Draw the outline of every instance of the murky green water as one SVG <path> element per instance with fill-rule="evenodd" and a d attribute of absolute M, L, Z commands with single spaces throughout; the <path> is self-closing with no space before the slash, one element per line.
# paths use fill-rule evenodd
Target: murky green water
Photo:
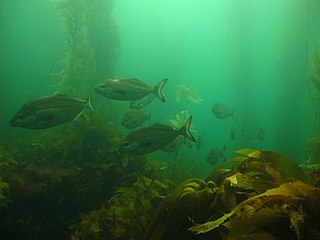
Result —
<path fill-rule="evenodd" d="M 56 178 L 51 176 L 57 188 L 57 195 L 48 190 L 58 211 L 62 211 L 67 205 L 60 209 L 56 203 L 67 198 L 60 192 L 64 175 L 69 177 L 67 190 L 83 186 L 88 179 L 92 180 L 88 187 L 97 186 L 96 194 L 106 188 L 114 188 L 119 177 L 142 170 L 137 166 L 125 170 L 128 159 L 114 155 L 121 141 L 131 130 L 121 126 L 121 119 L 129 108 L 128 101 L 110 100 L 96 93 L 93 88 L 107 78 L 137 78 L 153 87 L 162 79 L 169 78 L 163 90 L 166 100 L 165 104 L 157 99 L 141 111 L 151 116 L 151 120 L 144 123 L 144 127 L 157 122 L 167 124 L 183 111 L 189 116 L 193 116 L 192 132 L 195 138 L 202 137 L 204 143 L 199 150 L 193 142 L 191 148 L 184 143 L 176 153 L 167 153 L 160 150 L 149 154 L 147 158 L 158 161 L 160 167 L 169 168 L 168 162 L 175 161 L 177 169 L 187 169 L 176 182 L 189 177 L 203 177 L 214 168 L 206 161 L 209 151 L 213 148 L 221 149 L 225 147 L 224 158 L 232 157 L 232 150 L 246 148 L 277 151 L 299 163 L 305 162 L 310 156 L 307 147 L 308 140 L 319 132 L 318 93 L 308 76 L 318 76 L 309 56 L 313 50 L 320 51 L 319 1 L 313 0 L 241 0 L 95 0 L 91 1 L 79 0 L 1 0 L 0 5 L 0 63 L 1 93 L 0 140 L 16 162 L 9 169 L 28 180 L 35 170 L 25 169 L 26 166 L 46 166 L 48 176 L 55 167 L 72 171 Z M 85 109 L 83 116 L 57 127 L 39 130 L 10 127 L 9 121 L 23 104 L 39 97 L 51 95 L 60 92 L 84 99 L 90 94 L 95 113 Z M 80 197 L 85 202 L 63 219 L 63 233 L 59 239 L 66 239 L 69 233 L 66 227 L 77 221 L 78 212 L 87 212 L 96 208 L 114 193 L 109 189 L 105 194 L 92 195 L 92 199 Z M 22 239 L 23 226 L 42 225 L 46 229 L 45 217 L 39 221 L 26 217 L 21 209 L 10 216 L 15 203 L 4 202 L 3 214 L 22 220 L 19 224 L 19 233 L 5 239 Z M 212 112 L 213 103 L 222 103 L 233 113 L 233 117 L 219 119 Z M 108 169 L 110 164 L 116 165 L 121 161 L 123 165 L 116 175 L 97 177 L 97 169 Z M 44 230 L 35 237 L 26 232 L 26 239 L 58 239 L 48 237 Z M 14 176 L 5 174 L 8 166 L 4 166 L 2 180 L 9 183 Z M 38 174 L 33 183 L 37 189 L 42 178 Z M 2 220 L 5 226 L 12 226 L 13 222 Z M 71 204 L 79 192 L 69 197 Z M 11 193 L 7 199 L 20 198 Z M 69 180 L 77 174 L 76 181 Z M 90 173 L 83 172 L 88 166 Z M 31 205 L 36 203 L 28 198 Z M 40 203 L 38 192 L 34 190 Z M 216 164 L 222 163 L 222 158 Z M 46 187 L 52 186 L 47 182 Z"/>

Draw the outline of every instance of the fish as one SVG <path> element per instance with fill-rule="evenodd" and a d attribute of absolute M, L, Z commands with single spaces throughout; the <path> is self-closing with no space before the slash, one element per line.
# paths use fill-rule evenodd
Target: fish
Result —
<path fill-rule="evenodd" d="M 137 100 L 130 101 L 130 103 L 129 107 L 133 109 L 137 109 L 139 110 L 144 108 L 152 103 L 155 97 L 155 95 L 150 93 L 151 94 L 149 94 L 142 98 Z"/>
<path fill-rule="evenodd" d="M 257 132 L 256 136 L 258 140 L 263 141 L 264 140 L 266 136 L 265 132 L 263 128 L 260 128 Z"/>
<path fill-rule="evenodd" d="M 111 78 L 113 79 L 108 79 L 103 82 L 99 84 L 95 87 L 95 92 L 107 98 L 115 100 L 122 100 L 124 101 L 129 100 L 129 101 L 142 99 L 146 96 L 151 93 L 157 97 L 163 102 L 165 102 L 165 98 L 161 91 L 167 82 L 168 79 L 163 79 L 153 88 L 147 84 L 135 78 L 121 78 L 117 79 Z"/>
<path fill-rule="evenodd" d="M 167 144 L 163 147 L 161 149 L 162 151 L 170 153 L 175 152 L 180 148 L 182 144 L 184 144 L 188 146 L 190 148 L 192 147 L 190 143 L 188 142 L 187 138 L 182 135 L 180 135 L 176 137 L 177 138 Z"/>
<path fill-rule="evenodd" d="M 225 145 L 222 149 L 216 148 L 212 148 L 208 154 L 207 157 L 207 162 L 211 164 L 212 166 L 216 165 L 220 160 L 225 161 L 225 157 L 226 147 Z"/>
<path fill-rule="evenodd" d="M 225 105 L 221 103 L 214 103 L 212 109 L 213 114 L 219 119 L 225 119 L 229 117 L 232 117 L 233 119 L 234 113 L 234 112 L 225 107 Z"/>
<path fill-rule="evenodd" d="M 199 151 L 205 144 L 204 137 L 205 133 L 203 133 L 199 135 L 197 139 L 196 147 Z"/>
<path fill-rule="evenodd" d="M 91 104 L 90 96 L 85 100 L 74 97 L 69 96 L 63 93 L 58 93 L 53 95 L 41 97 L 30 101 L 24 104 L 20 109 L 13 117 L 10 121 L 10 125 L 14 127 L 19 127 L 29 129 L 44 129 L 56 126 L 73 120 L 79 116 L 83 111 L 87 107 L 93 111 L 94 110 Z"/>
<path fill-rule="evenodd" d="M 159 123 L 155 123 L 150 126 L 137 129 L 130 132 L 128 134 L 125 138 L 120 145 L 118 149 L 120 153 L 129 154 L 146 154 L 160 149 L 174 140 L 180 135 L 185 137 L 194 142 L 196 142 L 195 138 L 192 135 L 189 129 L 192 121 L 192 116 L 190 116 L 185 122 L 181 128 L 177 129 L 170 126 Z"/>
<path fill-rule="evenodd" d="M 235 139 L 236 141 L 237 135 L 237 129 L 233 127 L 230 132 L 230 139 L 234 141 Z"/>
<path fill-rule="evenodd" d="M 146 120 L 150 120 L 150 114 L 148 115 L 139 110 L 135 109 L 129 109 L 127 113 L 124 116 L 121 122 L 121 125 L 129 129 L 133 129 L 141 126 Z"/>

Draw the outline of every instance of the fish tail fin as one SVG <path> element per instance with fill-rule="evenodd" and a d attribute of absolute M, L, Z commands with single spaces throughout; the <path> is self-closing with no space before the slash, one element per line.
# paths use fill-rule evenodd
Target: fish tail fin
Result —
<path fill-rule="evenodd" d="M 182 127 L 180 128 L 181 134 L 190 140 L 194 142 L 196 142 L 195 138 L 193 136 L 190 131 L 190 128 L 192 120 L 192 116 L 190 116 L 186 121 Z"/>
<path fill-rule="evenodd" d="M 168 80 L 169 79 L 164 79 L 160 81 L 153 89 L 154 94 L 163 102 L 165 102 L 165 98 L 161 91 L 163 87 L 164 87 Z"/>
<path fill-rule="evenodd" d="M 91 103 L 91 97 L 89 92 L 88 98 L 86 100 L 86 105 L 85 106 L 89 108 L 93 111 L 94 111 L 94 109 Z"/>

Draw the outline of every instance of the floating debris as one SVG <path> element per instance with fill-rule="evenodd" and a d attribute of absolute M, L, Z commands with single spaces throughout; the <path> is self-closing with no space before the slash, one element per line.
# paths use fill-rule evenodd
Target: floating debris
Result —
<path fill-rule="evenodd" d="M 187 103 L 191 103 L 198 104 L 202 102 L 203 100 L 200 96 L 199 92 L 193 88 L 185 86 L 186 85 L 180 84 L 176 86 L 176 101 L 179 103 L 183 101 L 184 101 Z"/>

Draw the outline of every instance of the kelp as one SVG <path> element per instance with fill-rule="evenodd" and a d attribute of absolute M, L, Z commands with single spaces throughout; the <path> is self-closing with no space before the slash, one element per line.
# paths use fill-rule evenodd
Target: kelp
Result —
<path fill-rule="evenodd" d="M 310 56 L 312 65 L 312 66 L 314 70 L 317 75 L 317 78 L 320 78 L 320 61 L 318 53 L 315 49 L 311 52 Z"/>
<path fill-rule="evenodd" d="M 9 179 L 13 177 L 12 171 L 17 162 L 18 161 L 14 160 L 12 156 L 7 149 L 4 143 L 0 142 L 0 209 L 8 206 L 9 200 L 7 196 L 6 195 L 9 189 L 9 185 L 8 183 Z"/>
<path fill-rule="evenodd" d="M 116 60 L 119 54 L 119 38 L 116 26 L 113 20 L 111 13 L 113 2 L 112 0 L 105 1 L 97 0 L 63 0 L 56 2 L 56 4 L 65 28 L 64 35 L 64 42 L 66 45 L 64 56 L 61 61 L 61 66 L 59 86 L 59 91 L 61 91 L 84 97 L 88 95 L 89 89 L 93 89 L 96 83 L 103 78 L 111 77 L 113 73 Z"/>
<path fill-rule="evenodd" d="M 144 239 L 154 240 L 167 239 L 165 240 L 176 239 L 188 239 L 193 235 L 186 231 L 188 227 L 192 226 L 194 222 L 202 221 L 207 218 L 212 214 L 215 207 L 216 190 L 214 182 L 205 182 L 201 179 L 192 178 L 182 183 L 172 192 L 168 195 L 161 205 L 155 218 L 150 226 Z"/>
<path fill-rule="evenodd" d="M 320 163 L 320 136 L 318 133 L 317 135 L 308 140 L 307 147 L 308 152 L 310 155 L 310 157 L 306 163 L 307 164 L 315 164 Z"/>
<path fill-rule="evenodd" d="M 296 239 L 304 239 L 310 236 L 317 236 L 320 232 L 320 225 L 313 222 L 320 216 L 320 190 L 308 184 L 313 184 L 312 178 L 305 173 L 296 163 L 276 152 L 251 149 L 241 149 L 234 152 L 243 156 L 230 159 L 213 171 L 205 179 L 189 179 L 177 187 L 163 202 L 157 214 L 146 235 L 145 239 L 157 240 L 172 239 L 252 239 L 259 237 L 259 239 Z M 223 168 L 233 163 L 231 169 Z M 198 199 L 207 199 L 202 202 Z"/>
<path fill-rule="evenodd" d="M 213 221 L 212 221 L 192 227 L 189 230 L 198 234 L 208 232 L 223 226 L 227 228 L 229 237 L 235 237 L 242 234 L 248 234 L 263 230 L 263 228 L 276 221 L 280 221 L 284 219 L 289 219 L 292 227 L 296 235 L 297 239 L 303 239 L 304 231 L 308 231 L 309 225 L 305 217 L 309 212 L 310 216 L 314 211 L 319 213 L 320 207 L 319 203 L 320 199 L 320 189 L 311 186 L 297 180 L 296 181 L 283 184 L 276 188 L 271 189 L 261 194 L 248 199 L 237 205 L 232 211 Z"/>
<path fill-rule="evenodd" d="M 0 219 L 1 225 L 0 229 L 4 238 L 14 239 L 13 235 L 25 237 L 31 239 L 38 239 L 46 233 L 57 239 L 65 239 L 70 233 L 68 229 L 69 225 L 77 219 L 79 212 L 84 212 L 98 207 L 113 194 L 115 181 L 127 170 L 122 164 L 116 150 L 121 138 L 115 125 L 96 107 L 96 111 L 88 116 L 84 113 L 66 126 L 61 126 L 45 131 L 33 138 L 26 140 L 17 140 L 13 143 L 8 144 L 9 150 L 2 143 L 0 150 L 1 161 L 0 165 L 1 179 L 5 184 L 0 186 L 3 194 L 6 198 L 0 201 L 9 206 L 2 210 Z M 11 230 L 10 226 L 15 226 L 15 231 Z M 57 227 L 60 231 L 56 232 Z"/>
<path fill-rule="evenodd" d="M 72 236 L 72 240 L 89 239 L 97 240 L 108 239 L 142 239 L 146 228 L 153 216 L 158 203 L 165 196 L 161 195 L 167 191 L 167 186 L 159 181 L 157 180 L 148 178 L 142 175 L 139 175 L 136 182 L 130 187 L 122 187 L 116 190 L 112 198 L 100 209 L 96 211 L 92 211 L 88 214 L 82 214 L 80 224 L 73 225 L 71 228 L 74 232 Z"/>

